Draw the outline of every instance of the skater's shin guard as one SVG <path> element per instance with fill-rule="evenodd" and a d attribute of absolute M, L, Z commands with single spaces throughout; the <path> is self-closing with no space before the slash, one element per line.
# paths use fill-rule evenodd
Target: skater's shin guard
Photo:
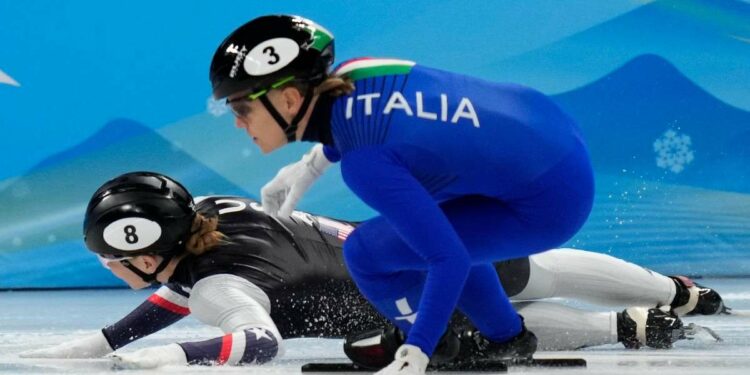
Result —
<path fill-rule="evenodd" d="M 623 260 L 602 254 L 572 249 L 555 249 L 530 256 L 530 275 L 528 285 L 517 295 L 513 296 L 515 300 L 527 300 L 559 297 L 580 299 L 594 304 L 614 306 L 654 306 L 671 304 L 676 292 L 675 283 L 668 277 Z"/>
<path fill-rule="evenodd" d="M 607 344 L 614 344 L 618 342 L 617 329 L 617 314 L 613 312 L 598 312 L 586 311 L 550 302 L 520 302 L 514 304 L 519 314 L 523 316 L 528 329 L 538 337 L 538 349 L 547 351 L 564 350 L 573 350 L 585 347 Z"/>

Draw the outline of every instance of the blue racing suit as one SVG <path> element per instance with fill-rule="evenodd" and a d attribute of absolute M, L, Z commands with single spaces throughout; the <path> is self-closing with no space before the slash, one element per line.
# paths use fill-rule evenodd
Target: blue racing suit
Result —
<path fill-rule="evenodd" d="M 407 343 L 418 346 L 430 357 L 456 306 L 467 315 L 487 339 L 503 343 L 520 333 L 521 321 L 505 295 L 492 262 L 521 257 L 557 247 L 572 237 L 586 220 L 591 208 L 594 190 L 593 175 L 588 153 L 576 123 L 546 96 L 529 88 L 512 84 L 500 84 L 430 68 L 402 60 L 384 59 L 357 59 L 342 64 L 333 74 L 351 79 L 357 89 L 349 95 L 319 100 L 310 123 L 325 119 L 327 123 L 313 125 L 323 137 L 307 136 L 307 140 L 323 141 L 326 158 L 340 162 L 344 181 L 356 195 L 381 215 L 360 225 L 346 241 L 344 256 L 352 276 L 361 292 L 379 311 L 408 333 Z"/>

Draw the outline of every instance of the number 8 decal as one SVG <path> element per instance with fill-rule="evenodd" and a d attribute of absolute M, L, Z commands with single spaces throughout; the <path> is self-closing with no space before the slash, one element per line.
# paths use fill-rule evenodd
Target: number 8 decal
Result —
<path fill-rule="evenodd" d="M 127 225 L 124 227 L 124 231 L 126 235 L 125 237 L 125 241 L 130 244 L 134 244 L 138 242 L 138 237 L 136 233 L 136 227 L 132 225 Z"/>
<path fill-rule="evenodd" d="M 141 217 L 130 217 L 117 220 L 106 226 L 103 232 L 103 238 L 106 243 L 117 249 L 125 251 L 132 251 L 144 249 L 158 241 L 162 233 L 162 229 L 158 223 Z"/>

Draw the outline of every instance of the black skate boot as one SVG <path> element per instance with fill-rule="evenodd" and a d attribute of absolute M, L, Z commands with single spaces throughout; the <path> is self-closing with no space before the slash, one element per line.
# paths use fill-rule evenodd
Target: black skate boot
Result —
<path fill-rule="evenodd" d="M 537 338 L 531 331 L 527 330 L 525 324 L 522 323 L 522 331 L 515 337 L 508 341 L 500 343 L 491 341 L 486 338 L 477 330 L 470 330 L 464 331 L 461 335 L 461 347 L 456 361 L 471 365 L 475 365 L 484 362 L 506 361 L 519 364 L 530 361 L 537 348 Z"/>
<path fill-rule="evenodd" d="M 405 341 L 405 336 L 401 330 L 393 326 L 353 334 L 346 337 L 344 343 L 344 352 L 351 361 L 358 366 L 366 369 L 379 370 L 392 362 L 398 349 Z M 460 341 L 457 333 L 449 328 L 439 342 L 430 360 L 430 366 L 436 366 L 453 360 L 459 354 Z"/>
<path fill-rule="evenodd" d="M 674 299 L 670 305 L 673 312 L 679 316 L 688 315 L 712 315 L 725 313 L 729 310 L 725 306 L 721 297 L 714 289 L 704 287 L 683 276 L 669 276 L 676 283 L 677 291 Z"/>
<path fill-rule="evenodd" d="M 618 341 L 622 342 L 626 348 L 637 349 L 645 345 L 652 348 L 662 349 L 671 348 L 673 343 L 678 340 L 686 338 L 682 321 L 675 315 L 657 308 L 635 307 L 631 307 L 617 314 L 617 321 Z"/>

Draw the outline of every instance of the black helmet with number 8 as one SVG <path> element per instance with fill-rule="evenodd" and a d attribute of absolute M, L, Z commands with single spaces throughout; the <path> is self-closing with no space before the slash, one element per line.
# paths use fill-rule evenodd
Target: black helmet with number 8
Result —
<path fill-rule="evenodd" d="M 103 184 L 93 195 L 87 207 L 83 229 L 86 246 L 92 251 L 104 257 L 129 257 L 146 254 L 173 255 L 183 250 L 183 243 L 189 235 L 194 215 L 194 203 L 191 195 L 180 183 L 164 175 L 151 172 L 134 172 L 121 175 Z"/>
<path fill-rule="evenodd" d="M 324 28 L 310 20 L 298 16 L 282 15 L 270 15 L 256 18 L 240 27 L 230 34 L 220 45 L 213 56 L 209 75 L 212 85 L 214 99 L 218 100 L 239 92 L 255 93 L 259 94 L 293 80 L 304 81 L 315 85 L 324 79 L 334 59 L 334 36 Z"/>

